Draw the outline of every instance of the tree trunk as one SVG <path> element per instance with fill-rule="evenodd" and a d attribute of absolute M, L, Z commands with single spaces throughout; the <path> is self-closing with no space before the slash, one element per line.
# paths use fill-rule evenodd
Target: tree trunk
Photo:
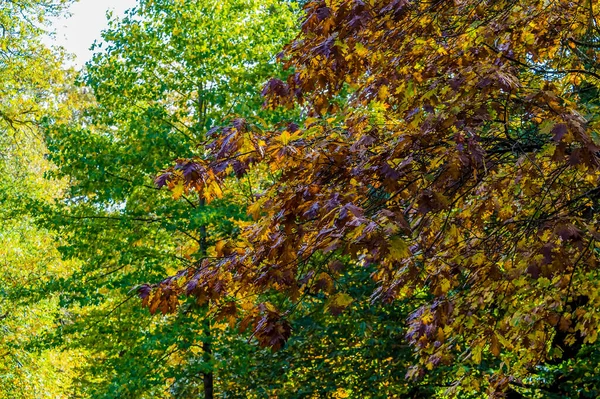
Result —
<path fill-rule="evenodd" d="M 206 319 L 204 321 L 204 341 L 202 346 L 203 348 L 203 359 L 205 363 L 209 363 L 212 359 L 212 353 L 211 330 L 210 320 Z M 214 399 L 214 375 L 212 369 L 203 373 L 204 397 L 206 399 Z M 202 258 L 206 257 L 207 251 L 207 235 L 206 226 L 202 225 L 200 228 L 200 234 L 199 251 Z M 201 197 L 199 200 L 199 207 L 202 209 L 205 205 L 205 200 Z"/>
<path fill-rule="evenodd" d="M 211 339 L 210 323 L 207 319 L 205 322 L 205 340 L 203 343 L 203 354 L 205 363 L 210 362 L 212 356 Z M 204 399 L 214 399 L 214 378 L 213 371 L 204 372 L 203 378 L 204 386 Z"/>

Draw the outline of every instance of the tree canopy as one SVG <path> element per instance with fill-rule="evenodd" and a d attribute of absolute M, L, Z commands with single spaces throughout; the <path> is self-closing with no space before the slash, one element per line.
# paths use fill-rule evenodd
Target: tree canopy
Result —
<path fill-rule="evenodd" d="M 64 51 L 41 44 L 50 17 L 64 15 L 70 0 L 19 0 L 4 2 L 0 10 L 0 90 L 0 218 L 0 398 L 431 398 L 594 398 L 599 396 L 600 244 L 600 49 L 599 2 L 592 0 L 311 0 L 299 2 L 282 0 L 141 0 L 121 18 L 112 15 L 91 60 L 78 72 L 63 67 Z"/>
<path fill-rule="evenodd" d="M 36 399 L 41 397 L 66 398 L 64 393 L 73 382 L 72 363 L 80 356 L 76 351 L 57 352 L 40 345 L 39 340 L 53 331 L 62 312 L 56 296 L 43 292 L 42 287 L 49 282 L 67 275 L 70 263 L 62 260 L 56 248 L 56 241 L 52 232 L 37 226 L 28 208 L 35 201 L 53 201 L 60 196 L 64 183 L 46 181 L 42 174 L 54 167 L 43 156 L 45 149 L 40 123 L 43 116 L 52 114 L 57 120 L 69 116 L 68 107 L 59 97 L 72 74 L 62 69 L 63 55 L 59 50 L 45 47 L 42 41 L 48 18 L 61 15 L 68 1 L 19 1 L 4 2 L 0 8 L 0 94 L 0 170 L 2 177 L 0 184 L 0 349 L 0 398 Z"/>
<path fill-rule="evenodd" d="M 169 301 L 181 293 L 222 303 L 250 293 L 281 291 L 295 304 L 323 280 L 321 274 L 332 266 L 323 261 L 346 255 L 357 266 L 375 265 L 373 301 L 393 302 L 422 295 L 427 299 L 408 316 L 406 339 L 419 355 L 407 377 L 418 378 L 440 365 L 461 364 L 449 393 L 461 387 L 502 393 L 511 385 L 528 389 L 528 377 L 540 364 L 550 364 L 597 340 L 598 326 L 597 265 L 598 261 L 599 141 L 596 95 L 599 82 L 597 4 L 589 1 L 525 2 L 410 2 L 313 1 L 306 4 L 301 34 L 287 46 L 280 58 L 291 72 L 286 80 L 272 79 L 263 89 L 269 107 L 298 105 L 307 117 L 303 122 L 265 130 L 246 119 L 213 133 L 208 156 L 182 160 L 158 179 L 158 184 L 200 193 L 208 199 L 214 197 L 213 185 L 228 185 L 236 163 L 269 169 L 278 175 L 248 209 L 255 219 L 232 244 L 236 249 L 207 260 L 142 292 L 146 303 Z M 242 325 L 252 319 L 254 334 L 264 346 L 280 347 L 289 338 L 288 307 L 277 308 L 261 302 L 241 315 Z M 339 291 L 331 296 L 331 307 L 343 308 L 351 298 Z"/>

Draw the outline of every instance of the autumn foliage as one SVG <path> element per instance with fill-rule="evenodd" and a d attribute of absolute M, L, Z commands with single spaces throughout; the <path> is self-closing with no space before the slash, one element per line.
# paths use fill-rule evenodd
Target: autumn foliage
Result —
<path fill-rule="evenodd" d="M 145 305 L 165 313 L 176 309 L 181 295 L 189 295 L 249 327 L 262 345 L 280 348 L 292 333 L 287 318 L 294 307 L 282 308 L 254 299 L 267 292 L 282 292 L 294 305 L 312 292 L 325 291 L 330 297 L 330 311 L 340 313 L 353 299 L 336 288 L 336 276 L 343 272 L 339 258 L 349 259 L 355 267 L 375 266 L 372 300 L 386 303 L 418 297 L 425 298 L 408 319 L 406 337 L 418 355 L 407 377 L 416 378 L 439 366 L 458 363 L 478 366 L 485 358 L 497 366 L 486 368 L 488 392 L 503 392 L 512 384 L 520 385 L 535 366 L 562 358 L 571 348 L 594 343 L 598 337 L 600 300 L 598 282 L 600 227 L 600 122 L 597 98 L 600 81 L 600 32 L 596 18 L 600 5 L 590 0 L 452 1 L 328 1 L 307 2 L 300 35 L 278 56 L 289 72 L 287 80 L 272 80 L 264 86 L 265 107 L 299 107 L 304 118 L 274 127 L 249 117 L 209 132 L 206 155 L 184 160 L 157 178 L 157 185 L 170 187 L 177 195 L 195 192 L 207 202 L 219 197 L 238 179 L 260 175 L 270 184 L 254 191 L 254 200 L 247 210 L 252 222 L 240 222 L 241 234 L 213 249 L 214 255 L 159 283 L 139 289 Z M 474 371 L 456 375 L 455 386 L 472 381 Z"/>

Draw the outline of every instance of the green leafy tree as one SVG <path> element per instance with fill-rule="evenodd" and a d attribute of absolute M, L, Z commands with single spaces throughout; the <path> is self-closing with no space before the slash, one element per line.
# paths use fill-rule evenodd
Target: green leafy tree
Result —
<path fill-rule="evenodd" d="M 0 185 L 0 283 L 0 398 L 7 399 L 67 398 L 68 387 L 72 384 L 74 375 L 71 364 L 80 359 L 81 354 L 75 351 L 60 351 L 38 345 L 40 339 L 56 327 L 63 312 L 56 295 L 46 295 L 41 291 L 45 285 L 68 275 L 72 264 L 62 261 L 56 248 L 57 244 L 52 233 L 36 226 L 29 207 L 34 202 L 53 202 L 65 185 L 60 181 L 50 182 L 43 179 L 43 174 L 53 167 L 43 156 L 45 149 L 40 126 L 43 115 L 51 114 L 58 121 L 71 113 L 60 97 L 64 89 L 71 80 L 71 73 L 62 69 L 63 53 L 42 44 L 48 28 L 47 18 L 61 16 L 70 1 L 50 1 L 16 0 L 3 2 L 0 11 L 0 142 L 0 171 L 2 178 Z"/>
<path fill-rule="evenodd" d="M 224 193 L 223 200 L 207 203 L 202 199 L 175 192 L 176 201 L 153 185 L 156 173 L 182 154 L 190 156 L 204 153 L 202 142 L 209 129 L 228 120 L 235 113 L 249 114 L 267 124 L 280 117 L 263 111 L 259 89 L 269 77 L 280 72 L 274 56 L 295 31 L 295 7 L 293 3 L 278 1 L 231 0 L 227 1 L 142 1 L 121 20 L 113 19 L 103 35 L 105 43 L 96 47 L 96 54 L 81 75 L 81 89 L 71 94 L 78 98 L 80 109 L 67 124 L 49 117 L 47 121 L 47 137 L 50 159 L 58 166 L 54 177 L 69 179 L 70 185 L 60 204 L 45 207 L 42 223 L 58 232 L 66 244 L 60 248 L 65 259 L 79 260 L 82 264 L 72 275 L 48 287 L 61 294 L 61 305 L 69 309 L 69 318 L 50 341 L 68 348 L 78 348 L 90 353 L 90 361 L 81 368 L 79 386 L 73 389 L 76 394 L 97 398 L 194 397 L 204 391 L 207 397 L 221 389 L 219 369 L 223 322 L 214 317 L 205 317 L 199 306 L 190 301 L 174 316 L 151 317 L 136 301 L 136 285 L 191 266 L 210 254 L 207 250 L 224 237 L 234 236 L 239 228 L 234 221 L 246 218 L 244 205 L 250 200 L 247 181 Z M 167 312 L 165 308 L 153 307 L 152 312 Z"/>

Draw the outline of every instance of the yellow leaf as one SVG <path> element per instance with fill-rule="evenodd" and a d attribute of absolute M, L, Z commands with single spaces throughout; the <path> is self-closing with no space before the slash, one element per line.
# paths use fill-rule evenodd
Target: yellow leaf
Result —
<path fill-rule="evenodd" d="M 253 217 L 254 220 L 257 220 L 260 214 L 261 209 L 261 205 L 262 205 L 260 201 L 256 201 L 248 207 L 247 214 Z"/>
<path fill-rule="evenodd" d="M 498 357 L 500 354 L 500 344 L 497 336 L 495 335 L 497 334 L 492 334 L 490 348 L 491 353 L 495 356 Z"/>
<path fill-rule="evenodd" d="M 291 137 L 290 133 L 286 130 L 287 131 L 283 131 L 279 138 L 279 140 L 283 145 L 287 145 L 289 142 Z"/>
<path fill-rule="evenodd" d="M 390 244 L 389 251 L 391 260 L 402 260 L 410 256 L 411 254 L 410 250 L 407 243 L 403 239 L 399 237 L 395 237 L 390 240 L 389 246 Z"/>
<path fill-rule="evenodd" d="M 219 240 L 215 245 L 215 250 L 217 254 L 217 257 L 222 257 L 223 255 L 224 250 L 226 242 L 225 240 Z"/>
<path fill-rule="evenodd" d="M 484 264 L 486 262 L 487 258 L 484 253 L 479 252 L 472 257 L 473 264 L 480 266 Z"/>
<path fill-rule="evenodd" d="M 355 44 L 355 50 L 356 54 L 362 57 L 366 56 L 368 53 L 368 49 L 361 43 L 359 42 Z"/>
<path fill-rule="evenodd" d="M 182 181 L 180 181 L 172 188 L 172 192 L 173 198 L 177 200 L 178 199 L 182 196 L 185 190 L 184 186 Z"/>
<path fill-rule="evenodd" d="M 386 85 L 382 85 L 379 89 L 378 96 L 380 100 L 384 101 L 388 98 L 389 94 L 389 90 L 387 86 Z"/>
<path fill-rule="evenodd" d="M 211 191 L 214 195 L 214 197 L 218 198 L 222 198 L 223 194 L 222 190 L 218 182 L 214 181 L 209 186 Z"/>
<path fill-rule="evenodd" d="M 481 363 L 482 355 L 482 347 L 478 345 L 471 349 L 472 357 L 474 363 L 479 364 Z"/>
<path fill-rule="evenodd" d="M 429 324 L 433 321 L 433 317 L 431 313 L 427 312 L 423 314 L 421 320 L 424 324 Z"/>
<path fill-rule="evenodd" d="M 440 288 L 443 294 L 445 294 L 450 290 L 451 286 L 451 285 L 450 281 L 446 279 L 442 279 L 442 280 L 440 283 Z"/>
<path fill-rule="evenodd" d="M 344 308 L 348 306 L 353 302 L 353 298 L 349 295 L 345 293 L 338 293 L 332 298 L 332 302 L 335 306 L 342 307 Z"/>
<path fill-rule="evenodd" d="M 596 342 L 598 337 L 598 331 L 596 330 L 592 330 L 589 334 L 589 335 L 584 338 L 585 342 L 589 344 L 592 344 Z"/>

